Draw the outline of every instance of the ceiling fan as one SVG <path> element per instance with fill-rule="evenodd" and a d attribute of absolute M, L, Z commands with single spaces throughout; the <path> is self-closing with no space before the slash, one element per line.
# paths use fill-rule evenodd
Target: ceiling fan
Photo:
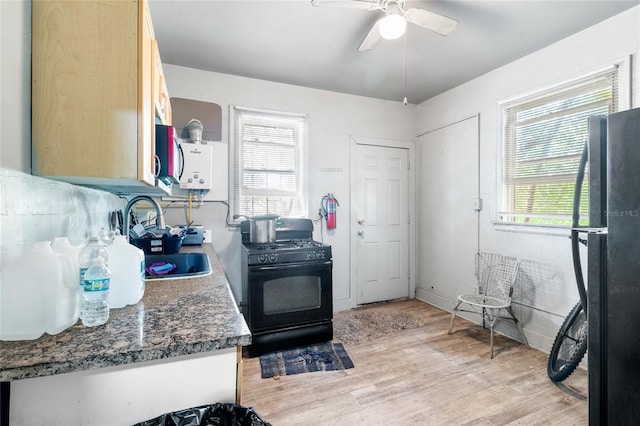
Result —
<path fill-rule="evenodd" d="M 442 35 L 446 35 L 455 30 L 458 24 L 457 20 L 422 9 L 414 8 L 404 9 L 405 0 L 311 0 L 312 6 L 354 8 L 372 11 L 382 10 L 386 15 L 377 20 L 357 50 L 364 51 L 372 49 L 381 36 L 386 39 L 398 38 L 404 34 L 407 21 Z"/>

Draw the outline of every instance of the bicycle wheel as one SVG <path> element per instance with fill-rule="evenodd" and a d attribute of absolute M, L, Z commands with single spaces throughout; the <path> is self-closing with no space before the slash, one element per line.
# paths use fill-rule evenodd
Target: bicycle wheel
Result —
<path fill-rule="evenodd" d="M 582 308 L 581 302 L 578 302 L 565 319 L 556 337 L 552 346 L 548 361 L 547 369 L 548 375 L 552 381 L 559 382 L 570 376 L 575 370 L 584 356 L 587 350 L 587 321 L 585 313 Z"/>

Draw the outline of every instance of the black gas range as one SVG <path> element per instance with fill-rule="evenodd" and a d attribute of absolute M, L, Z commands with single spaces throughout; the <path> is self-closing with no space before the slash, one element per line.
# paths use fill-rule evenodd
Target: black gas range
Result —
<path fill-rule="evenodd" d="M 288 218 L 278 218 L 276 222 L 276 238 L 274 242 L 254 244 L 250 242 L 250 229 L 248 221 L 241 223 L 243 274 L 242 290 L 243 294 L 241 308 L 252 334 L 252 344 L 249 348 L 249 355 L 256 356 L 273 351 L 329 341 L 333 338 L 332 317 L 332 257 L 331 246 L 312 240 L 313 224 L 310 219 Z"/>

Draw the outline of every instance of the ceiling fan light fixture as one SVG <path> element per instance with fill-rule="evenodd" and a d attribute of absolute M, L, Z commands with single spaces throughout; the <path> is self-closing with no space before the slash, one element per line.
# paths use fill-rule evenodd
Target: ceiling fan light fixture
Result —
<path fill-rule="evenodd" d="M 389 14 L 380 20 L 379 25 L 379 31 L 382 38 L 389 40 L 397 39 L 403 35 L 406 29 L 406 22 L 405 18 L 400 15 L 396 14 Z"/>

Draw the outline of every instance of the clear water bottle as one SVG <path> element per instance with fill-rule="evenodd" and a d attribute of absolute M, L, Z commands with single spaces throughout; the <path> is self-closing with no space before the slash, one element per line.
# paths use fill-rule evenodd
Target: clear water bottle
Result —
<path fill-rule="evenodd" d="M 106 231 L 105 228 L 101 228 L 100 231 L 99 239 L 102 241 L 105 246 L 109 246 L 113 243 L 115 236 L 116 235 L 114 231 Z"/>
<path fill-rule="evenodd" d="M 83 287 L 83 299 L 81 315 L 82 324 L 89 327 L 98 326 L 106 323 L 109 317 L 109 305 L 108 303 L 111 274 L 102 257 L 98 256 L 93 259 L 88 269 L 84 272 Z"/>
<path fill-rule="evenodd" d="M 84 274 L 91 264 L 93 259 L 99 257 L 103 258 L 103 262 L 108 266 L 108 252 L 103 242 L 96 236 L 91 236 L 89 241 L 80 251 L 78 256 L 79 270 L 79 282 L 80 286 L 83 286 Z"/>

